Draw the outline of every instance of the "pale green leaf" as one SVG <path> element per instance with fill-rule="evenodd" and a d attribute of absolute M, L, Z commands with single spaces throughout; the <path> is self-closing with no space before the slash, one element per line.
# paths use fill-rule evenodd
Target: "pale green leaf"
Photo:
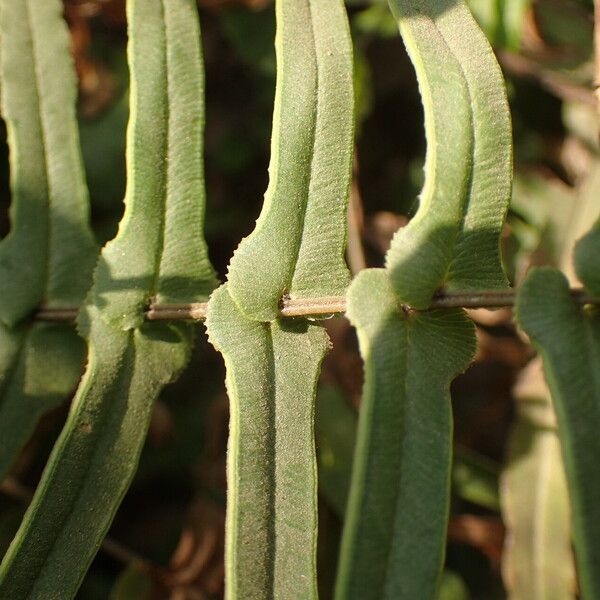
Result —
<path fill-rule="evenodd" d="M 468 5 L 493 46 L 497 46 L 515 51 L 519 50 L 527 13 L 530 8 L 531 0 L 468 0 Z"/>
<path fill-rule="evenodd" d="M 521 42 L 527 21 L 527 13 L 531 10 L 532 0 L 501 0 L 500 9 L 502 28 L 501 26 L 500 42 L 504 44 L 509 50 L 518 51 L 520 48 Z"/>
<path fill-rule="evenodd" d="M 507 529 L 506 542 L 502 559 L 504 580 L 511 600 L 567 600 L 575 597 L 575 575 L 571 543 L 570 508 L 559 439 L 549 392 L 543 380 L 540 361 L 536 360 L 525 369 L 515 390 L 517 401 L 517 418 L 510 435 L 507 465 L 502 480 L 502 510 Z"/>
<path fill-rule="evenodd" d="M 139 326 L 143 319 L 143 310 L 154 296 L 163 302 L 178 303 L 198 302 L 206 299 L 216 282 L 203 237 L 204 193 L 202 145 L 204 115 L 203 100 L 203 75 L 197 9 L 193 0 L 128 0 L 127 11 L 130 40 L 128 51 L 131 70 L 131 110 L 127 146 L 127 187 L 124 216 L 120 224 L 118 235 L 104 248 L 95 277 L 94 298 L 106 320 L 123 329 Z"/>
<path fill-rule="evenodd" d="M 452 290 L 501 288 L 507 286 L 499 251 L 499 237 L 510 199 L 512 170 L 511 124 L 501 72 L 490 47 L 462 0 L 390 0 L 390 6 L 397 19 L 402 36 L 415 67 L 425 111 L 425 127 L 428 144 L 425 170 L 426 178 L 417 213 L 408 225 L 397 232 L 387 257 L 387 265 L 396 291 L 402 301 L 417 308 L 426 308 L 438 287 L 445 287 Z"/>
<path fill-rule="evenodd" d="M 582 308 L 571 298 L 567 280 L 560 272 L 546 268 L 533 270 L 522 285 L 517 298 L 516 315 L 518 322 L 529 336 L 544 361 L 544 372 L 551 391 L 557 418 L 572 509 L 574 543 L 581 591 L 584 598 L 595 598 L 600 596 L 600 481 L 597 471 L 597 464 L 600 453 L 600 382 L 598 366 L 600 362 L 600 315 L 596 308 Z"/>
<path fill-rule="evenodd" d="M 356 599 L 432 599 L 436 597 L 443 564 L 449 502 L 452 432 L 449 386 L 452 379 L 469 365 L 475 350 L 474 326 L 462 311 L 406 312 L 401 308 L 386 270 L 368 270 L 360 273 L 349 288 L 348 314 L 358 333 L 361 353 L 365 361 L 365 380 L 350 495 L 343 536 L 336 595 L 339 600 Z"/>
<path fill-rule="evenodd" d="M 228 497 L 225 558 L 226 578 L 226 598 L 295 600 L 316 598 L 317 481 L 313 428 L 316 385 L 321 363 L 328 346 L 328 336 L 321 327 L 302 319 L 262 323 L 246 318 L 230 296 L 227 285 L 220 288 L 211 297 L 207 322 L 210 342 L 223 354 L 227 370 L 227 387 L 230 400 L 230 437 L 228 453 Z"/>
<path fill-rule="evenodd" d="M 232 259 L 228 270 L 229 292 L 240 307 L 251 318 L 268 321 L 275 320 L 282 295 L 287 294 L 294 298 L 343 294 L 349 281 L 349 274 L 344 262 L 345 234 L 345 216 L 351 173 L 353 126 L 352 50 L 345 9 L 341 0 L 278 0 L 276 4 L 277 22 L 276 47 L 278 68 L 271 148 L 270 180 L 261 214 L 254 231 L 241 242 Z"/>
<path fill-rule="evenodd" d="M 0 319 L 10 325 L 17 323 L 43 302 L 49 305 L 64 306 L 76 305 L 81 301 L 89 286 L 97 252 L 88 223 L 88 197 L 81 160 L 75 114 L 76 80 L 69 48 L 70 39 L 62 16 L 63 6 L 61 0 L 1 0 L 0 5 L 0 73 L 3 117 L 7 124 L 11 163 L 11 231 L 0 244 L 0 279 L 3 291 L 0 297 Z"/>

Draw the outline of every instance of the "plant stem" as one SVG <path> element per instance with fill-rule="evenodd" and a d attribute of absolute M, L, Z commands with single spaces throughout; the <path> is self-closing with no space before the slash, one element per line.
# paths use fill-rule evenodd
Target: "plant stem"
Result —
<path fill-rule="evenodd" d="M 492 309 L 515 306 L 515 289 L 505 291 L 492 291 L 449 293 L 440 293 L 434 297 L 429 309 L 444 308 L 479 308 Z M 336 315 L 342 315 L 346 310 L 346 301 L 344 297 L 323 297 L 307 299 L 287 299 L 282 302 L 280 317 L 302 317 Z M 176 320 L 185 320 L 202 321 L 206 319 L 207 303 L 166 305 L 152 305 L 146 313 L 147 320 L 153 321 Z M 78 309 L 74 307 L 66 308 L 41 308 L 35 315 L 36 320 L 51 321 L 70 321 L 76 318 Z M 582 305 L 591 304 L 600 306 L 600 298 L 590 296 L 581 289 L 577 288 L 571 290 L 571 295 L 576 302 Z"/>

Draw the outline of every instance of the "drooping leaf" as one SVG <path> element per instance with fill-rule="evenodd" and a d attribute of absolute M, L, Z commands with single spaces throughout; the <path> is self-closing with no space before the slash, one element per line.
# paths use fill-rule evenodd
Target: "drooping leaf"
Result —
<path fill-rule="evenodd" d="M 510 436 L 507 466 L 502 479 L 502 504 L 504 521 L 508 528 L 502 561 L 504 583 L 512 600 L 548 599 L 563 600 L 575 598 L 575 573 L 571 545 L 570 508 L 558 434 L 549 392 L 543 380 L 541 361 L 535 360 L 523 371 L 515 390 L 517 401 L 517 417 Z"/>
<path fill-rule="evenodd" d="M 230 436 L 228 452 L 228 496 L 225 561 L 227 598 L 267 599 L 313 599 L 317 597 L 316 580 L 316 537 L 317 533 L 316 466 L 313 430 L 315 390 L 320 366 L 328 345 L 328 336 L 322 328 L 303 319 L 263 323 L 249 319 L 242 313 L 229 294 L 227 285 L 221 287 L 211 297 L 207 322 L 210 342 L 223 354 L 227 369 L 227 387 L 230 400 Z"/>
<path fill-rule="evenodd" d="M 510 120 L 501 72 L 490 47 L 462 0 L 390 0 L 390 6 L 397 19 L 401 33 L 416 70 L 425 111 L 425 125 L 427 140 L 426 179 L 417 213 L 408 225 L 396 233 L 386 261 L 397 294 L 402 301 L 416 308 L 426 308 L 436 290 L 442 286 L 452 290 L 503 288 L 506 284 L 499 251 L 499 237 L 510 199 L 512 160 Z"/>
<path fill-rule="evenodd" d="M 88 200 L 79 147 L 75 110 L 77 92 L 75 74 L 69 52 L 69 36 L 62 16 L 63 6 L 59 0 L 25 0 L 18 2 L 3 0 L 0 4 L 0 62 L 2 113 L 7 125 L 11 164 L 11 231 L 0 244 L 0 280 L 3 284 L 0 299 L 0 320 L 9 325 L 19 322 L 43 302 L 51 306 L 77 306 L 88 290 L 97 253 L 88 222 Z"/>
<path fill-rule="evenodd" d="M 551 392 L 556 414 L 572 509 L 574 543 L 581 593 L 584 598 L 600 597 L 600 510 L 598 502 L 600 495 L 600 479 L 597 473 L 597 458 L 600 454 L 600 381 L 598 377 L 598 366 L 600 362 L 600 315 L 596 308 L 581 307 L 571 297 L 567 280 L 559 271 L 545 268 L 532 270 L 519 290 L 516 307 L 517 321 L 529 336 L 543 359 L 545 376 Z M 586 274 L 582 271 L 578 274 L 587 282 Z"/>
<path fill-rule="evenodd" d="M 94 299 L 106 321 L 124 329 L 139 326 L 143 320 L 143 310 L 153 297 L 168 304 L 203 301 L 216 284 L 203 236 L 204 201 L 205 197 L 202 158 L 202 146 L 204 117 L 202 102 L 204 88 L 199 29 L 194 4 L 189 0 L 137 2 L 130 0 L 128 4 L 128 25 L 130 34 L 129 57 L 132 72 L 131 111 L 127 142 L 128 173 L 124 215 L 116 238 L 107 244 L 102 253 L 95 276 Z"/>
<path fill-rule="evenodd" d="M 4 477 L 43 414 L 58 405 L 77 386 L 85 354 L 85 345 L 69 324 L 42 325 L 38 324 L 16 325 L 42 303 L 52 306 L 76 306 L 81 302 L 91 282 L 91 275 L 97 252 L 89 226 L 88 196 L 81 161 L 75 111 L 77 90 L 72 58 L 69 53 L 69 36 L 62 16 L 63 6 L 59 0 L 26 0 L 17 3 L 1 0 L 0 5 L 0 83 L 3 116 L 7 125 L 11 165 L 11 231 L 0 244 L 0 343 L 2 347 L 0 365 L 0 481 Z"/>
<path fill-rule="evenodd" d="M 461 310 L 407 313 L 401 307 L 386 270 L 368 270 L 360 273 L 350 287 L 348 298 L 348 314 L 358 333 L 361 353 L 365 361 L 365 380 L 350 495 L 343 536 L 336 594 L 337 599 L 384 599 L 435 598 L 442 572 L 449 505 L 452 429 L 449 387 L 451 380 L 469 365 L 475 350 L 474 326 Z"/>
<path fill-rule="evenodd" d="M 89 341 L 89 362 L 68 418 L 20 528 L 0 568 L 0 596 L 21 599 L 73 598 L 95 554 L 134 475 L 154 402 L 160 390 L 180 372 L 189 357 L 192 341 L 192 326 L 144 323 L 144 302 L 155 295 L 165 301 L 190 302 L 204 299 L 214 283 L 214 275 L 207 260 L 202 232 L 204 197 L 201 165 L 198 154 L 202 120 L 201 67 L 196 6 L 194 0 L 129 0 L 127 7 L 130 27 L 130 55 L 133 109 L 129 131 L 128 177 L 136 183 L 129 193 L 124 222 L 115 241 L 104 252 L 96 282 L 79 317 L 80 332 Z M 170 165 L 161 171 L 165 177 L 139 177 L 144 153 L 161 148 L 160 163 Z M 139 272 L 138 241 L 145 256 L 154 258 L 145 264 L 149 271 Z M 132 267 L 119 271 L 117 284 L 107 278 L 113 265 Z M 121 249 L 117 261 L 114 248 Z"/>
<path fill-rule="evenodd" d="M 280 0 L 276 3 L 277 23 L 276 46 L 278 69 L 271 149 L 270 180 L 262 211 L 254 231 L 241 242 L 232 259 L 228 271 L 229 293 L 249 318 L 268 321 L 276 318 L 280 301 L 284 293 L 296 298 L 343 294 L 350 279 L 344 260 L 345 234 L 345 216 L 351 173 L 353 125 L 352 52 L 346 14 L 341 0 Z"/>

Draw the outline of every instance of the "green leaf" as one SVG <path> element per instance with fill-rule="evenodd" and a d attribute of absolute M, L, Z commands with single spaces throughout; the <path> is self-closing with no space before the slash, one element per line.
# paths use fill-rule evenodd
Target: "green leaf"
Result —
<path fill-rule="evenodd" d="M 530 8 L 531 0 L 468 0 L 468 4 L 475 17 L 493 46 L 497 46 L 515 51 L 519 50 L 524 25 L 526 21 L 526 13 Z"/>
<path fill-rule="evenodd" d="M 146 571 L 138 567 L 135 564 L 126 568 L 121 574 L 111 592 L 110 600 L 147 600 L 152 597 L 152 592 L 154 587 L 151 575 Z"/>
<path fill-rule="evenodd" d="M 19 322 L 43 302 L 52 306 L 78 305 L 88 290 L 97 253 L 88 222 L 88 199 L 78 140 L 75 106 L 77 92 L 75 74 L 69 52 L 70 39 L 62 16 L 63 6 L 61 0 L 1 0 L 0 5 L 0 72 L 3 116 L 7 125 L 11 159 L 11 231 L 0 244 L 0 276 L 3 292 L 0 296 L 0 320 L 9 325 Z"/>
<path fill-rule="evenodd" d="M 507 542 L 502 557 L 504 582 L 513 600 L 527 600 L 535 598 L 562 600 L 575 598 L 576 581 L 571 543 L 570 508 L 558 434 L 549 392 L 543 380 L 541 361 L 535 360 L 522 373 L 515 391 L 517 401 L 517 418 L 510 435 L 507 465 L 502 481 L 503 518 L 507 526 Z"/>
<path fill-rule="evenodd" d="M 586 288 L 594 295 L 600 296 L 600 222 L 598 222 L 593 229 L 577 242 L 574 252 L 574 258 L 575 266 L 578 276 L 584 283 Z"/>
<path fill-rule="evenodd" d="M 544 371 L 552 396 L 557 417 L 573 515 L 574 543 L 582 597 L 595 598 L 600 596 L 600 481 L 597 471 L 597 458 L 600 454 L 600 380 L 597 375 L 600 358 L 600 315 L 596 308 L 582 308 L 571 297 L 567 280 L 561 273 L 552 269 L 533 269 L 521 287 L 517 298 L 516 315 L 519 324 L 529 336 L 544 361 Z"/>
<path fill-rule="evenodd" d="M 339 600 L 354 599 L 366 600 L 435 598 L 442 570 L 449 505 L 452 429 L 449 387 L 451 380 L 469 365 L 475 350 L 474 327 L 462 310 L 406 312 L 401 308 L 386 270 L 368 270 L 360 273 L 350 287 L 348 297 L 348 316 L 357 329 L 361 353 L 365 362 L 365 380 L 350 495 L 342 541 L 336 596 Z"/>
<path fill-rule="evenodd" d="M 396 292 L 402 301 L 416 308 L 426 308 L 437 289 L 443 286 L 450 290 L 504 288 L 506 284 L 499 251 L 499 238 L 511 194 L 512 161 L 510 117 L 501 72 L 490 47 L 462 0 L 390 0 L 390 6 L 397 19 L 404 42 L 415 67 L 425 110 L 425 126 L 428 145 L 425 170 L 426 179 L 417 213 L 408 225 L 397 232 L 386 260 Z"/>
<path fill-rule="evenodd" d="M 76 387 L 81 375 L 86 350 L 84 342 L 71 325 L 56 323 L 38 323 L 15 330 L 0 324 L 0 432 L 2 443 L 0 454 L 0 482 L 4 478 L 31 435 L 40 417 L 45 413 L 60 405 Z"/>
<path fill-rule="evenodd" d="M 280 600 L 313 599 L 317 598 L 316 573 L 317 500 L 316 467 L 313 429 L 315 390 L 321 362 L 328 346 L 328 336 L 322 328 L 303 319 L 263 323 L 246 318 L 232 299 L 225 284 L 213 294 L 209 303 L 207 326 L 210 341 L 223 354 L 227 370 L 227 387 L 231 405 L 228 459 L 228 497 L 225 558 L 226 580 L 226 598 L 262 599 L 273 598 Z"/>
<path fill-rule="evenodd" d="M 497 512 L 500 506 L 499 501 L 498 482 L 499 470 L 496 464 L 485 457 L 465 448 L 459 447 L 456 450 L 452 470 L 452 482 L 453 492 L 462 499 Z"/>
<path fill-rule="evenodd" d="M 105 323 L 93 306 L 82 319 L 90 342 L 89 364 L 62 432 L 53 450 L 33 500 L 25 515 L 23 522 L 0 567 L 0 596 L 14 600 L 26 599 L 73 598 L 106 532 L 135 472 L 157 392 L 182 369 L 188 359 L 190 344 L 190 328 L 186 325 L 148 324 L 129 332 L 123 332 Z"/>
<path fill-rule="evenodd" d="M 128 140 L 128 173 L 134 182 L 119 235 L 103 254 L 95 285 L 79 315 L 80 331 L 90 344 L 87 369 L 71 407 L 70 415 L 54 448 L 32 502 L 0 568 L 0 596 L 21 599 L 73 598 L 112 520 L 136 470 L 154 401 L 164 385 L 174 379 L 188 361 L 192 343 L 192 326 L 144 323 L 143 303 L 135 304 L 149 291 L 164 301 L 183 302 L 204 299 L 214 283 L 214 274 L 208 262 L 202 232 L 204 197 L 198 154 L 202 127 L 203 98 L 198 87 L 200 67 L 197 14 L 194 0 L 170 0 L 163 5 L 162 0 L 128 0 L 133 107 Z M 144 181 L 137 169 L 151 166 L 144 160 L 160 147 L 166 153 L 160 156 L 164 178 L 150 176 Z M 116 290 L 105 277 L 113 262 L 122 269 Z M 146 264 L 149 270 L 136 279 L 145 256 L 154 253 L 154 259 Z M 156 65 L 164 66 L 158 77 L 153 76 Z M 153 105 L 150 99 L 163 100 Z M 140 327 L 122 329 L 139 323 Z M 139 257 L 136 242 L 141 244 Z"/>
<path fill-rule="evenodd" d="M 204 116 L 203 97 L 203 74 L 197 10 L 193 0 L 151 1 L 129 0 L 127 6 L 130 41 L 128 50 L 131 70 L 131 117 L 128 131 L 127 154 L 127 188 L 124 214 L 117 237 L 104 247 L 95 276 L 94 299 L 106 321 L 126 330 L 138 326 L 143 322 L 143 310 L 153 297 L 164 303 L 186 303 L 204 301 L 216 283 L 203 235 L 205 197 L 202 160 L 202 143 Z"/>
<path fill-rule="evenodd" d="M 16 328 L 16 324 L 42 303 L 52 306 L 79 305 L 89 287 L 97 250 L 89 228 L 88 197 L 81 161 L 75 112 L 76 80 L 69 49 L 70 39 L 62 15 L 63 3 L 56 0 L 25 0 L 17 3 L 1 0 L 0 5 L 0 84 L 3 116 L 7 124 L 11 164 L 11 231 L 0 244 L 0 280 L 3 284 L 0 300 L 0 385 L 0 480 L 4 477 L 44 413 L 59 405 L 75 387 L 81 373 L 85 347 L 73 329 L 66 325 L 30 324 Z"/>
<path fill-rule="evenodd" d="M 442 575 L 439 594 L 437 600 L 468 600 L 470 596 L 466 585 L 462 579 L 458 575 L 451 571 L 445 570 Z"/>
<path fill-rule="evenodd" d="M 328 386 L 320 389 L 317 397 L 316 420 L 316 434 L 318 454 L 319 491 L 326 501 L 336 512 L 339 517 L 343 518 L 346 508 L 351 477 L 352 463 L 357 426 L 357 414 L 348 404 L 346 400 L 339 390 Z"/>
<path fill-rule="evenodd" d="M 232 259 L 228 270 L 229 292 L 245 314 L 254 319 L 269 321 L 276 319 L 280 300 L 285 293 L 294 298 L 341 295 L 349 282 L 349 274 L 344 261 L 346 210 L 351 173 L 353 126 L 352 50 L 345 9 L 341 0 L 279 0 L 276 4 L 277 23 L 276 48 L 278 67 L 271 149 L 270 180 L 261 214 L 251 235 L 241 242 Z"/>
<path fill-rule="evenodd" d="M 532 0 L 502 0 L 500 4 L 501 24 L 501 29 L 499 42 L 509 49 L 515 51 L 519 51 L 524 29 L 527 19 L 527 13 L 531 8 Z"/>

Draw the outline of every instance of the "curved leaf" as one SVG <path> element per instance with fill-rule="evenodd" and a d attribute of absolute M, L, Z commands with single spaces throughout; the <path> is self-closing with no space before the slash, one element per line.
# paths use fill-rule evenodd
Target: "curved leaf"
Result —
<path fill-rule="evenodd" d="M 68 419 L 50 457 L 37 490 L 21 526 L 0 567 L 0 596 L 13 599 L 41 600 L 73 598 L 89 565 L 97 551 L 135 472 L 157 392 L 174 377 L 187 362 L 190 346 L 190 327 L 152 323 L 130 332 L 123 332 L 105 323 L 94 308 L 89 308 L 84 328 L 89 335 L 90 353 L 88 368 L 72 405 Z"/>
<path fill-rule="evenodd" d="M 263 208 L 254 232 L 241 242 L 230 263 L 227 284 L 210 297 L 207 325 L 210 340 L 225 357 L 231 409 L 231 428 L 228 467 L 229 490 L 226 535 L 226 597 L 231 598 L 316 598 L 316 470 L 313 433 L 315 385 L 327 344 L 326 332 L 304 320 L 290 321 L 276 320 L 282 296 L 297 298 L 343 294 L 350 277 L 343 258 L 346 227 L 345 213 L 351 174 L 353 123 L 352 54 L 345 8 L 341 0 L 278 0 L 276 46 L 278 70 L 271 151 L 270 180 Z"/>
<path fill-rule="evenodd" d="M 426 308 L 437 289 L 443 286 L 453 290 L 501 288 L 507 286 L 499 251 L 499 238 L 511 195 L 512 161 L 510 118 L 501 73 L 490 47 L 462 0 L 388 0 L 415 68 L 425 110 L 425 124 L 427 140 L 426 179 L 417 213 L 407 226 L 396 232 L 386 262 L 395 290 L 402 301 L 416 308 Z"/>
<path fill-rule="evenodd" d="M 192 326 L 144 323 L 143 302 L 148 293 L 183 303 L 205 298 L 215 279 L 207 260 L 202 230 L 204 197 L 197 153 L 201 132 L 202 96 L 197 96 L 200 66 L 197 14 L 194 0 L 156 0 L 129 0 L 132 95 L 136 109 L 145 108 L 142 116 L 134 107 L 129 133 L 128 171 L 135 184 L 118 237 L 103 253 L 95 286 L 79 316 L 80 333 L 89 341 L 89 363 L 58 442 L 54 448 L 32 502 L 0 568 L 0 596 L 21 599 L 73 598 L 134 475 L 154 402 L 162 387 L 177 376 L 187 361 L 191 348 Z M 165 176 L 142 179 L 136 171 L 144 163 L 143 154 L 161 148 L 166 151 L 161 164 L 175 156 L 178 164 L 159 170 Z M 123 268 L 115 285 L 107 277 L 113 263 Z M 136 253 L 141 238 L 141 253 L 155 258 L 146 264 Z M 151 74 L 158 63 L 163 69 L 156 78 Z M 124 331 L 121 327 L 139 323 L 139 327 Z M 143 263 L 149 272 L 135 271 Z M 119 249 L 118 262 L 114 250 Z"/>
<path fill-rule="evenodd" d="M 128 329 L 142 325 L 144 308 L 156 295 L 163 302 L 188 303 L 204 301 L 217 282 L 209 261 L 203 234 L 204 202 L 205 198 L 202 159 L 203 109 L 203 76 L 197 10 L 192 0 L 146 1 L 129 0 L 127 5 L 130 40 L 128 51 L 132 73 L 131 108 L 127 147 L 127 188 L 124 213 L 117 236 L 103 250 L 95 276 L 94 299 L 105 319 L 119 328 Z"/>
<path fill-rule="evenodd" d="M 516 316 L 519 324 L 529 336 L 544 361 L 544 372 L 551 391 L 558 422 L 563 455 L 572 508 L 574 541 L 581 591 L 584 598 L 600 598 L 600 479 L 597 473 L 597 458 L 600 454 L 600 382 L 598 367 L 600 363 L 600 315 L 596 309 L 582 308 L 572 299 L 566 277 L 556 270 L 545 268 L 532 270 L 519 290 L 516 307 Z"/>
<path fill-rule="evenodd" d="M 253 233 L 241 242 L 232 259 L 228 271 L 229 292 L 245 314 L 254 319 L 270 321 L 276 318 L 281 298 L 285 293 L 297 298 L 343 294 L 350 278 L 344 262 L 346 227 L 345 215 L 351 174 L 353 126 L 352 50 L 346 15 L 342 0 L 278 0 L 276 46 L 278 70 L 271 148 L 270 180 L 261 214 Z"/>
<path fill-rule="evenodd" d="M 474 327 L 463 311 L 406 312 L 401 308 L 386 270 L 362 271 L 350 286 L 348 297 L 348 316 L 357 329 L 361 353 L 365 361 L 365 380 L 350 495 L 342 541 L 336 599 L 435 599 L 442 571 L 448 514 L 452 439 L 452 427 L 449 388 L 451 380 L 469 365 L 475 352 Z"/>
<path fill-rule="evenodd" d="M 12 196 L 10 233 L 0 244 L 0 276 L 3 292 L 0 296 L 0 320 L 9 325 L 19 322 L 43 302 L 52 306 L 79 305 L 88 289 L 97 252 L 88 223 L 88 198 L 78 141 L 78 132 L 75 115 L 76 79 L 69 51 L 69 36 L 62 16 L 63 6 L 59 0 L 1 0 L 0 7 L 0 70 L 3 117 L 6 121 L 11 155 L 11 184 Z"/>
<path fill-rule="evenodd" d="M 262 599 L 273 598 L 280 600 L 313 599 L 317 597 L 316 576 L 317 499 L 316 468 L 313 428 L 316 385 L 321 363 L 328 346 L 328 338 L 325 330 L 302 319 L 261 323 L 247 318 L 233 301 L 225 284 L 211 296 L 207 322 L 210 342 L 223 354 L 227 369 L 227 387 L 231 405 L 230 438 L 228 452 L 228 499 L 226 533 L 226 598 Z"/>

